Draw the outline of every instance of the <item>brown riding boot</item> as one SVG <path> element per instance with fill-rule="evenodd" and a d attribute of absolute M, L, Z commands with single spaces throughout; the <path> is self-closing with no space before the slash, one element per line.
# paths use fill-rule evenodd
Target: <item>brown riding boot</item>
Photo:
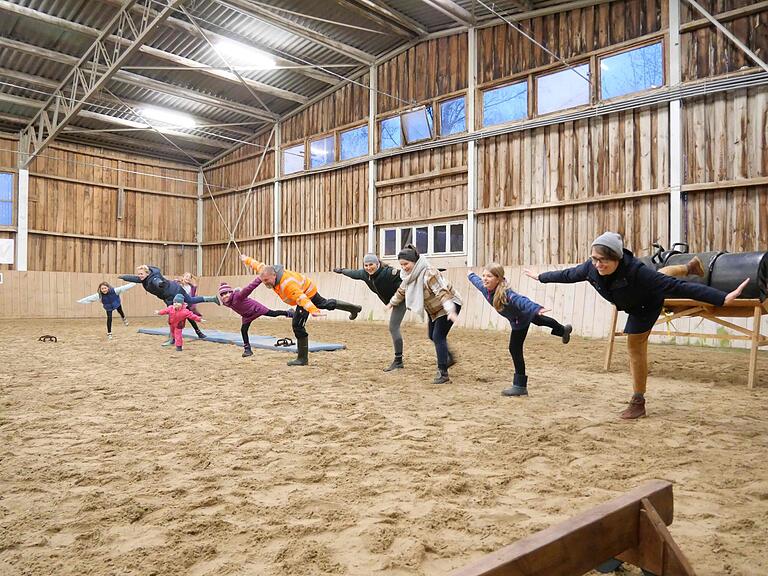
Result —
<path fill-rule="evenodd" d="M 620 418 L 625 419 L 635 419 L 646 416 L 645 404 L 645 400 L 642 395 L 634 394 L 627 408 L 620 414 Z"/>

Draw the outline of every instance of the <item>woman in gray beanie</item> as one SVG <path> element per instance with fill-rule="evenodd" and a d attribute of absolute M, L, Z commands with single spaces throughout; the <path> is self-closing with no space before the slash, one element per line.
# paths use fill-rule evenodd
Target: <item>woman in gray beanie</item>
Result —
<path fill-rule="evenodd" d="M 386 264 L 382 264 L 377 255 L 372 253 L 366 253 L 363 259 L 363 269 L 334 268 L 333 271 L 353 279 L 364 281 L 370 290 L 376 294 L 386 306 L 399 287 L 402 281 L 398 270 Z M 392 338 L 394 350 L 394 360 L 384 371 L 386 372 L 403 368 L 403 340 L 400 329 L 406 310 L 405 303 L 403 302 L 392 309 L 389 321 L 389 330 Z"/>
<path fill-rule="evenodd" d="M 635 419 L 646 415 L 645 398 L 647 375 L 647 348 L 649 335 L 661 312 L 665 298 L 687 298 L 719 306 L 729 303 L 740 295 L 748 280 L 729 294 L 704 285 L 686 282 L 656 271 L 646 266 L 624 247 L 622 237 L 614 232 L 604 232 L 592 242 L 590 259 L 576 267 L 536 275 L 528 270 L 524 271 L 528 276 L 543 283 L 571 283 L 588 281 L 603 298 L 615 305 L 618 310 L 625 311 L 629 316 L 623 332 L 627 335 L 630 370 L 633 382 L 633 395 L 628 407 L 619 415 L 624 419 Z"/>

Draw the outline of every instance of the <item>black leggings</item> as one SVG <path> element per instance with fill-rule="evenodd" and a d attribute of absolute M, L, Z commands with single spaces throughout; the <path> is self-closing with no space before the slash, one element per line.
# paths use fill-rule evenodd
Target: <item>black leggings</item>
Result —
<path fill-rule="evenodd" d="M 523 375 L 526 374 L 526 370 L 523 349 L 529 326 L 518 330 L 513 330 L 510 335 L 509 346 L 509 351 L 512 358 L 515 369 L 515 373 Z M 551 334 L 558 337 L 562 337 L 564 333 L 564 326 L 555 320 L 547 316 L 537 315 L 531 320 L 531 324 L 539 326 L 545 326 L 551 328 Z"/>
<path fill-rule="evenodd" d="M 447 342 L 447 337 L 448 333 L 453 326 L 453 322 L 446 315 L 438 318 L 433 321 L 430 317 L 428 324 L 428 335 L 434 344 L 436 352 L 438 369 L 442 371 L 446 371 L 449 363 L 449 358 L 451 354 Z M 455 305 L 456 315 L 461 311 L 461 305 Z"/>
<path fill-rule="evenodd" d="M 308 336 L 305 326 L 310 314 L 306 309 L 298 304 L 295 309 L 292 324 L 293 331 L 296 338 L 307 338 Z M 318 309 L 325 310 L 335 310 L 337 303 L 335 299 L 326 299 L 317 292 L 310 300 Z"/>
<path fill-rule="evenodd" d="M 106 311 L 107 319 L 107 332 L 110 333 L 112 332 L 112 324 L 113 310 Z M 125 319 L 125 316 L 121 306 L 117 306 L 116 310 L 123 319 Z"/>
<path fill-rule="evenodd" d="M 250 347 L 249 336 L 248 334 L 252 321 L 242 324 L 241 329 L 241 335 L 243 342 L 244 347 Z M 288 317 L 289 315 L 288 311 L 282 310 L 270 310 L 264 314 L 264 316 L 271 317 L 279 317 L 283 316 Z"/>

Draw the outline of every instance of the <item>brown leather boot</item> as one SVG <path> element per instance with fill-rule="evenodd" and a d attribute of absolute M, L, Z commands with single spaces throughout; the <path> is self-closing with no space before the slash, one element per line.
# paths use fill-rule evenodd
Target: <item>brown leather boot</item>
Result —
<path fill-rule="evenodd" d="M 646 416 L 645 403 L 644 397 L 635 395 L 632 398 L 627 408 L 620 414 L 620 418 L 625 419 L 635 419 Z"/>
<path fill-rule="evenodd" d="M 696 255 L 693 259 L 688 262 L 686 266 L 688 275 L 701 276 L 705 275 L 703 264 L 699 258 Z"/>

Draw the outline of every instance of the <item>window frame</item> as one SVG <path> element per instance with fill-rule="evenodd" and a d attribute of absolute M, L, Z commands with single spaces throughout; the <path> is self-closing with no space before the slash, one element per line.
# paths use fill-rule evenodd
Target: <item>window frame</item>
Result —
<path fill-rule="evenodd" d="M 595 70 L 594 74 L 596 79 L 596 97 L 598 102 L 606 102 L 617 101 L 623 98 L 634 98 L 647 93 L 664 88 L 667 84 L 668 78 L 666 51 L 666 39 L 662 36 L 624 47 L 614 52 L 613 51 L 600 54 L 595 56 Z M 602 77 L 601 60 L 620 55 L 624 53 L 652 46 L 657 44 L 661 44 L 661 63 L 662 81 L 661 85 L 655 88 L 647 88 L 640 90 L 609 98 L 603 98 L 602 93 Z"/>
<path fill-rule="evenodd" d="M 371 155 L 370 146 L 370 127 L 368 121 L 349 127 L 345 127 L 337 131 L 338 151 L 338 159 L 335 163 L 342 163 L 352 161 L 367 156 Z M 356 130 L 362 129 L 360 128 L 366 128 L 369 132 L 366 139 L 366 152 L 363 154 L 344 159 L 342 159 L 342 143 L 341 139 L 343 134 Z"/>
<path fill-rule="evenodd" d="M 469 131 L 469 126 L 467 114 L 468 104 L 467 94 L 466 92 L 457 96 L 451 96 L 436 100 L 435 106 L 433 106 L 433 110 L 437 109 L 437 114 L 435 114 L 435 138 L 447 138 L 466 133 Z M 463 99 L 464 103 L 464 129 L 447 135 L 442 134 L 442 106 L 446 103 L 459 100 L 459 99 Z"/>
<path fill-rule="evenodd" d="M 595 80 L 593 57 L 582 61 L 568 63 L 568 67 L 562 67 L 532 75 L 532 83 L 534 92 L 532 118 L 540 118 L 562 113 L 569 110 L 575 110 L 584 107 L 596 104 L 596 90 L 599 85 Z M 588 95 L 587 102 L 574 105 L 542 113 L 539 112 L 539 80 L 543 78 L 566 72 L 580 67 L 585 65 L 589 75 L 590 83 L 588 89 Z"/>
<path fill-rule="evenodd" d="M 15 170 L 0 168 L 0 173 L 5 174 L 9 174 L 11 177 L 11 224 L 0 224 L 0 230 L 7 231 L 17 231 L 18 217 L 17 211 L 18 195 L 18 172 Z"/>
<path fill-rule="evenodd" d="M 531 120 L 534 116 L 532 113 L 531 80 L 531 75 L 529 74 L 524 77 L 519 77 L 509 82 L 487 87 L 482 89 L 478 89 L 478 96 L 480 113 L 479 118 L 475 118 L 476 122 L 479 123 L 480 129 L 491 129 L 501 126 L 506 126 Z M 484 124 L 485 109 L 484 94 L 490 91 L 513 86 L 518 84 L 526 84 L 526 114 L 524 118 L 510 120 L 503 122 L 486 126 Z"/>
<path fill-rule="evenodd" d="M 306 138 L 305 163 L 305 170 L 309 172 L 317 170 L 327 169 L 328 167 L 339 163 L 339 140 L 337 132 L 333 131 L 334 132 L 328 132 Z M 311 146 L 313 142 L 316 142 L 329 139 L 332 139 L 333 159 L 329 162 L 323 164 L 319 166 L 312 166 L 312 157 Z"/>
<path fill-rule="evenodd" d="M 434 107 L 431 102 L 400 112 L 399 112 L 402 141 L 401 147 L 409 146 L 420 143 L 433 140 L 436 138 L 436 129 L 434 113 Z M 408 115 L 417 113 L 423 111 L 429 134 L 429 136 L 419 139 L 409 140 L 405 126 L 404 117 Z M 432 107 L 432 125 L 430 126 L 429 122 L 427 108 Z"/>
<path fill-rule="evenodd" d="M 302 140 L 286 146 L 281 146 L 281 176 L 290 176 L 307 171 L 307 139 Z M 289 150 L 301 147 L 304 149 L 303 165 L 303 169 L 290 172 L 285 172 L 285 153 Z"/>
<path fill-rule="evenodd" d="M 415 244 L 415 230 L 418 228 L 428 228 L 428 250 L 422 254 L 428 257 L 447 257 L 462 256 L 467 254 L 467 220 L 450 220 L 446 221 L 423 223 L 415 223 L 410 225 L 390 226 L 383 226 L 379 228 L 379 242 L 381 257 L 384 259 L 397 259 L 397 254 L 402 248 L 402 230 L 411 230 L 413 239 Z M 434 252 L 434 226 L 446 226 L 446 247 L 449 249 L 444 252 Z M 453 225 L 462 225 L 462 251 L 450 251 L 450 227 Z M 395 240 L 396 252 L 393 254 L 385 254 L 385 242 L 386 232 L 395 230 Z"/>

